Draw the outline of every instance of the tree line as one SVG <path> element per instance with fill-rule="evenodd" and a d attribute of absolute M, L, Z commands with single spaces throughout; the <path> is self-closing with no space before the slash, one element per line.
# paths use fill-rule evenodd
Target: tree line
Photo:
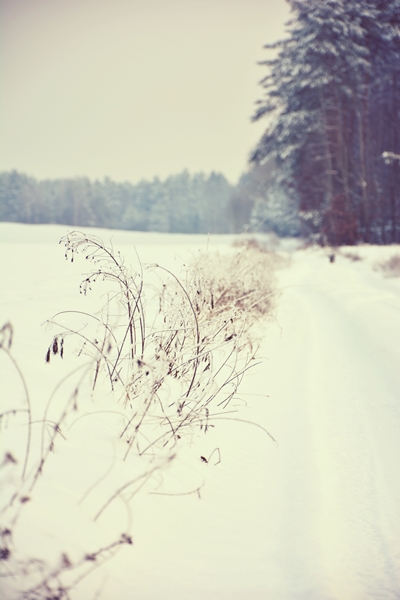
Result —
<path fill-rule="evenodd" d="M 282 184 L 296 198 L 303 231 L 323 243 L 337 244 L 362 242 L 381 243 L 400 242 L 400 0 L 288 0 L 294 17 L 288 22 L 288 38 L 265 48 L 277 52 L 274 58 L 260 62 L 268 69 L 261 83 L 265 91 L 264 98 L 259 102 L 253 120 L 269 117 L 270 124 L 251 156 L 253 162 L 258 165 L 273 160 L 277 166 Z"/>
<path fill-rule="evenodd" d="M 152 181 L 142 181 L 135 185 L 128 182 L 118 183 L 108 179 L 92 181 L 84 177 L 39 181 L 24 174 L 14 171 L 0 174 L 0 218 L 4 221 L 13 221 L 29 223 L 55 223 L 73 226 L 90 226 L 148 231 L 197 233 L 227 231 L 231 228 L 226 216 L 229 211 L 229 200 L 231 193 L 231 186 L 223 175 L 215 173 L 206 176 L 202 174 L 191 175 L 186 171 L 162 181 L 156 178 Z"/>
<path fill-rule="evenodd" d="M 155 178 L 151 181 L 144 180 L 134 185 L 128 182 L 118 183 L 108 179 L 92 181 L 84 177 L 38 181 L 34 178 L 15 171 L 0 173 L 0 220 L 35 224 L 44 223 L 62 224 L 74 227 L 88 226 L 145 231 L 192 233 L 233 233 L 248 230 L 272 230 L 282 235 L 293 235 L 296 230 L 289 226 L 291 222 L 281 209 L 277 209 L 274 189 L 276 175 L 271 171 L 256 167 L 241 177 L 237 185 L 233 185 L 220 173 L 203 174 L 205 173 L 190 174 L 187 170 L 162 180 Z M 261 203 L 264 207 L 260 219 L 256 216 L 260 211 Z"/>

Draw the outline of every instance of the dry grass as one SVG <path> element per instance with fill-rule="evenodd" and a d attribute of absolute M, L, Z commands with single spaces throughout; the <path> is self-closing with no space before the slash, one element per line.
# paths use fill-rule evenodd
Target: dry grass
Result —
<path fill-rule="evenodd" d="M 63 310 L 48 322 L 56 329 L 44 357 L 50 368 L 53 360 L 66 359 L 70 368 L 75 367 L 76 380 L 69 395 L 52 394 L 44 412 L 37 460 L 32 453 L 30 438 L 30 404 L 28 390 L 22 415 L 29 420 L 24 466 L 19 477 L 13 461 L 6 464 L 15 471 L 8 489 L 10 498 L 3 515 L 1 557 L 8 576 L 22 583 L 22 598 L 41 600 L 64 600 L 71 598 L 80 581 L 122 547 L 132 544 L 131 532 L 115 533 L 115 539 L 96 550 L 74 558 L 68 548 L 60 548 L 61 561 L 50 566 L 38 557 L 23 561 L 10 541 L 20 524 L 27 498 L 34 503 L 36 484 L 46 476 L 47 461 L 61 443 L 66 451 L 69 431 L 85 418 L 86 435 L 91 431 L 90 452 L 97 443 L 95 423 L 99 416 L 112 414 L 120 416 L 114 434 L 119 479 L 113 480 L 111 470 L 104 475 L 92 517 L 96 523 L 116 500 L 123 501 L 126 507 L 141 488 L 158 478 L 157 493 L 165 493 L 159 482 L 165 467 L 200 433 L 206 433 L 222 419 L 237 420 L 232 402 L 246 373 L 255 363 L 259 340 L 262 333 L 261 320 L 271 314 L 275 298 L 274 268 L 280 263 L 280 258 L 251 243 L 230 251 L 226 255 L 201 253 L 188 264 L 181 278 L 156 263 L 143 268 L 139 261 L 135 272 L 127 267 L 122 256 L 97 238 L 73 231 L 62 240 L 66 249 L 66 258 L 73 260 L 80 254 L 90 263 L 91 269 L 81 282 L 80 291 L 85 295 L 97 290 L 107 300 L 97 314 Z M 18 370 L 25 387 L 24 377 L 11 357 L 12 328 L 7 324 L 0 332 L 0 347 Z M 208 458 L 200 455 L 199 460 L 209 463 L 211 456 L 221 459 L 218 446 Z M 180 493 L 199 493 L 204 481 Z M 99 484 L 95 482 L 81 497 L 84 501 Z M 86 455 L 82 449 L 82 464 Z"/>
<path fill-rule="evenodd" d="M 375 270 L 379 270 L 383 272 L 386 277 L 400 277 L 400 254 L 393 254 L 389 259 L 376 263 Z"/>
<path fill-rule="evenodd" d="M 346 251 L 347 252 L 342 252 L 340 253 L 341 255 L 342 256 L 353 262 L 361 261 L 363 260 L 361 256 L 358 254 L 354 252 Z"/>
<path fill-rule="evenodd" d="M 243 236 L 239 237 L 233 242 L 233 246 L 237 248 L 244 248 L 257 250 L 261 252 L 270 252 L 275 250 L 279 247 L 280 243 L 280 239 L 276 234 L 272 232 L 268 234 L 261 237 L 253 237 Z"/>
<path fill-rule="evenodd" d="M 251 347 L 258 342 L 258 335 L 255 330 L 254 326 L 260 319 L 272 313 L 276 296 L 276 291 L 274 270 L 280 262 L 279 257 L 258 247 L 258 245 L 251 243 L 244 246 L 230 254 L 226 255 L 201 253 L 196 260 L 190 265 L 189 272 L 191 276 L 188 287 L 195 300 L 196 309 L 199 313 L 199 319 L 210 331 L 219 329 L 226 320 L 225 337 L 233 336 L 241 336 L 240 349 L 247 345 Z"/>

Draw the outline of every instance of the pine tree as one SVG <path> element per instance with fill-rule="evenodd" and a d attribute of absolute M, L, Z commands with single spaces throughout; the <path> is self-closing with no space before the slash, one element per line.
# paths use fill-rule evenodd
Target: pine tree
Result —
<path fill-rule="evenodd" d="M 383 16 L 383 6 L 369 0 L 289 0 L 295 17 L 288 23 L 289 35 L 287 39 L 267 48 L 277 48 L 279 52 L 277 58 L 260 63 L 268 67 L 270 73 L 260 82 L 266 91 L 266 97 L 259 103 L 254 120 L 272 115 L 273 121 L 250 158 L 257 163 L 273 158 L 284 173 L 287 185 L 297 196 L 304 226 L 321 240 L 333 243 L 353 243 L 360 239 L 370 240 L 377 236 L 376 209 L 382 163 L 380 156 L 382 150 L 376 146 L 373 135 L 372 114 L 376 114 L 377 86 L 387 89 L 390 80 L 392 88 L 389 94 L 393 115 L 398 109 L 398 93 L 393 84 L 393 73 L 400 63 L 398 53 L 393 17 L 398 0 L 392 0 L 392 11 Z M 382 127 L 383 139 L 388 140 L 389 132 Z M 392 223 L 397 217 L 393 207 Z M 393 141 L 391 149 L 397 148 L 397 142 Z M 391 204 L 398 205 L 395 198 Z"/>

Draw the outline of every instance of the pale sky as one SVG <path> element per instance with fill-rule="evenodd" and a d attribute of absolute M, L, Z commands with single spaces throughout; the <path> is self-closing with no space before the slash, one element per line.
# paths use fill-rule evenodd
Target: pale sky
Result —
<path fill-rule="evenodd" d="M 108 176 L 117 181 L 163 178 L 187 168 L 191 172 L 221 171 L 233 184 L 246 169 L 248 154 L 265 130 L 266 123 L 251 124 L 250 118 L 262 90 L 258 83 L 267 71 L 256 62 L 270 57 L 262 45 L 284 38 L 284 24 L 289 17 L 289 8 L 285 0 L 0 0 L 1 11 L 0 142 L 0 171 L 16 169 L 40 179 L 62 177 L 87 176 L 92 179 Z"/>

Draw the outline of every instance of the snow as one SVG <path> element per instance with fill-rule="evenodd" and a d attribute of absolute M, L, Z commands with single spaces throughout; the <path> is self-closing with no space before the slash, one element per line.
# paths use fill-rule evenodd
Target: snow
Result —
<path fill-rule="evenodd" d="M 13 540 L 22 554 L 57 561 L 63 551 L 73 558 L 108 544 L 117 534 L 130 533 L 135 541 L 81 582 L 71 594 L 72 598 L 130 599 L 221 600 L 363 600 L 400 599 L 400 278 L 386 278 L 374 265 L 400 251 L 400 246 L 384 247 L 369 246 L 341 249 L 332 265 L 324 249 L 300 249 L 291 241 L 279 247 L 291 256 L 291 264 L 277 273 L 280 298 L 273 318 L 259 326 L 265 330 L 259 365 L 247 373 L 234 406 L 243 422 L 220 420 L 208 434 L 196 434 L 175 460 L 155 473 L 155 489 L 180 494 L 201 487 L 200 494 L 165 495 L 141 489 L 128 506 L 117 498 L 95 522 L 92 517 L 127 475 L 119 463 L 120 449 L 113 436 L 120 418 L 119 408 L 100 398 L 99 409 L 111 411 L 80 419 L 69 430 L 65 440 L 59 440 L 31 500 L 25 506 Z M 32 226 L 0 224 L 1 257 L 1 322 L 11 321 L 14 328 L 13 354 L 24 374 L 31 396 L 33 420 L 41 418 L 53 388 L 69 372 L 68 363 L 54 360 L 48 366 L 43 359 L 53 334 L 41 325 L 59 310 L 87 308 L 94 299 L 79 296 L 80 274 L 88 269 L 85 261 L 66 262 L 58 242 L 67 229 L 60 226 Z M 192 236 L 95 230 L 106 242 L 112 237 L 114 246 L 133 264 L 137 261 L 134 247 L 143 263 L 157 262 L 177 272 L 188 257 L 206 246 L 230 253 L 233 236 Z M 1 356 L 2 406 L 21 401 L 22 387 L 5 356 Z M 24 456 L 17 444 L 26 429 L 21 418 L 2 426 L 3 448 Z M 66 382 L 57 392 L 49 411 L 59 411 L 74 384 Z M 4 597 L 15 598 L 14 583 L 5 577 L 1 582 Z M 357 253 L 363 260 L 351 261 L 345 252 Z M 275 444 L 257 424 L 265 428 L 276 439 Z M 88 490 L 108 473 L 93 491 Z M 34 429 L 33 445 L 39 438 Z"/>

